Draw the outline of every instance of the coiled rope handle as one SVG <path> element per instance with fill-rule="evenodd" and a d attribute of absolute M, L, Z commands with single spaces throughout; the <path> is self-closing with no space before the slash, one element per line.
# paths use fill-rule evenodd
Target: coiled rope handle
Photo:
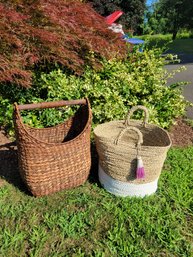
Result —
<path fill-rule="evenodd" d="M 143 122 L 143 126 L 146 127 L 147 122 L 148 124 L 149 114 L 148 110 L 145 106 L 139 105 L 132 107 L 128 113 L 125 119 L 125 124 L 127 127 L 130 126 L 130 121 L 131 117 L 135 111 L 141 109 L 139 110 L 143 110 L 145 114 Z"/>
<path fill-rule="evenodd" d="M 137 156 L 139 151 L 140 151 L 141 145 L 143 142 L 143 136 L 139 129 L 135 127 L 129 126 L 128 126 L 124 128 L 115 139 L 114 143 L 117 145 L 119 142 L 119 141 L 123 135 L 125 133 L 130 130 L 134 131 L 138 136 L 137 147 Z"/>

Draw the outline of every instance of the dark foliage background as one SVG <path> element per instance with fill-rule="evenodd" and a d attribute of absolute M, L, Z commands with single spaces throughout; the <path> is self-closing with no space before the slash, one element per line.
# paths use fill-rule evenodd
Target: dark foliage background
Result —
<path fill-rule="evenodd" d="M 180 29 L 192 29 L 193 27 L 193 16 L 192 18 L 193 10 L 193 0 L 159 0 L 157 4 L 157 11 L 160 16 L 160 17 L 165 18 L 165 21 L 166 31 L 173 34 L 173 40 L 175 39 L 177 34 Z"/>
<path fill-rule="evenodd" d="M 141 29 L 143 22 L 144 18 L 145 4 L 146 0 L 113 0 L 115 1 L 107 0 L 89 0 L 86 2 L 91 2 L 94 8 L 97 12 L 103 16 L 107 16 L 113 12 L 117 10 L 121 10 L 125 13 L 119 18 L 119 23 L 120 23 L 124 26 L 126 30 L 129 29 L 134 30 L 135 35 L 136 34 L 140 34 L 142 33 L 142 29 Z"/>
<path fill-rule="evenodd" d="M 193 15 L 192 17 L 193 9 L 193 0 L 158 0 L 149 7 L 146 13 L 146 21 L 144 25 L 144 33 L 148 34 L 152 32 L 155 33 L 153 34 L 159 33 L 163 34 L 172 33 L 172 39 L 174 40 L 176 37 L 178 32 L 179 32 L 185 29 L 186 30 L 192 30 L 193 28 Z"/>

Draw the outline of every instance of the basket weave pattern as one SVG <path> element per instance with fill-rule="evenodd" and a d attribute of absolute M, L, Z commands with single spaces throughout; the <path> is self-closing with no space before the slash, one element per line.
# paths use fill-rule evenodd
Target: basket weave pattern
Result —
<path fill-rule="evenodd" d="M 38 196 L 46 195 L 65 189 L 76 187 L 84 183 L 88 177 L 91 165 L 90 146 L 91 114 L 90 104 L 87 99 L 87 104 L 80 107 L 74 116 L 62 124 L 53 127 L 40 129 L 32 128 L 24 124 L 21 119 L 20 112 L 15 104 L 14 119 L 15 128 L 18 150 L 19 168 L 21 176 L 29 189 L 33 195 Z"/>
<path fill-rule="evenodd" d="M 137 184 L 145 184 L 156 180 L 160 175 L 167 153 L 167 152 L 171 145 L 171 141 L 167 132 L 156 125 L 148 124 L 146 118 L 145 123 L 137 120 L 130 120 L 130 113 L 129 116 L 129 124 L 127 120 L 123 121 L 114 121 L 102 124 L 96 127 L 94 131 L 96 146 L 99 157 L 99 163 L 103 170 L 114 179 L 125 182 Z M 139 131 L 143 138 L 143 142 L 140 146 L 140 155 L 144 165 L 145 173 L 145 178 L 141 179 L 136 179 L 137 157 L 138 152 L 137 145 L 138 138 L 135 131 L 131 130 L 126 131 L 116 143 L 118 135 L 119 135 L 128 127 Z M 137 106 L 132 112 L 139 108 L 147 111 L 145 107 Z"/>

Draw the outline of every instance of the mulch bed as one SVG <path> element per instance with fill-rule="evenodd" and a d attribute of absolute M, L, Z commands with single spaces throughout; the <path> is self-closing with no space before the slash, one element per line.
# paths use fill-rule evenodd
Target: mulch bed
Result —
<path fill-rule="evenodd" d="M 17 155 L 17 151 L 15 142 L 13 142 L 6 136 L 4 131 L 2 130 L 0 130 L 0 187 L 5 184 L 5 181 L 15 185 L 15 186 L 20 187 L 20 186 L 22 183 L 18 170 Z"/>
<path fill-rule="evenodd" d="M 6 181 L 14 185 L 22 190 L 23 188 L 23 183 L 21 180 L 18 169 L 17 156 L 17 151 L 16 147 L 15 142 L 12 142 L 5 134 L 3 130 L 0 130 L 0 183 L 0 187 L 5 184 L 5 180 Z M 184 147 L 193 145 L 193 128 L 183 119 L 178 119 L 175 125 L 170 128 L 169 133 L 172 141 L 172 145 L 175 147 Z"/>
<path fill-rule="evenodd" d="M 172 141 L 172 145 L 175 146 L 180 147 L 184 147 L 193 145 L 193 128 L 183 119 L 179 119 L 175 122 L 177 123 L 173 126 L 171 128 L 169 131 L 170 136 Z"/>

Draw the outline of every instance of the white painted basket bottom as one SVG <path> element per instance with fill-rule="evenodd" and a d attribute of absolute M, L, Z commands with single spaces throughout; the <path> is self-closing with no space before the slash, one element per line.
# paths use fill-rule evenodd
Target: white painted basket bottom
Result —
<path fill-rule="evenodd" d="M 143 197 L 147 195 L 150 195 L 156 192 L 158 183 L 158 179 L 157 179 L 152 182 L 144 184 L 134 184 L 126 182 L 121 182 L 123 181 L 116 180 L 111 177 L 104 172 L 100 165 L 99 166 L 98 172 L 99 178 L 99 180 L 101 184 L 108 192 L 117 196 L 123 196 L 121 197 L 132 196 Z"/>

